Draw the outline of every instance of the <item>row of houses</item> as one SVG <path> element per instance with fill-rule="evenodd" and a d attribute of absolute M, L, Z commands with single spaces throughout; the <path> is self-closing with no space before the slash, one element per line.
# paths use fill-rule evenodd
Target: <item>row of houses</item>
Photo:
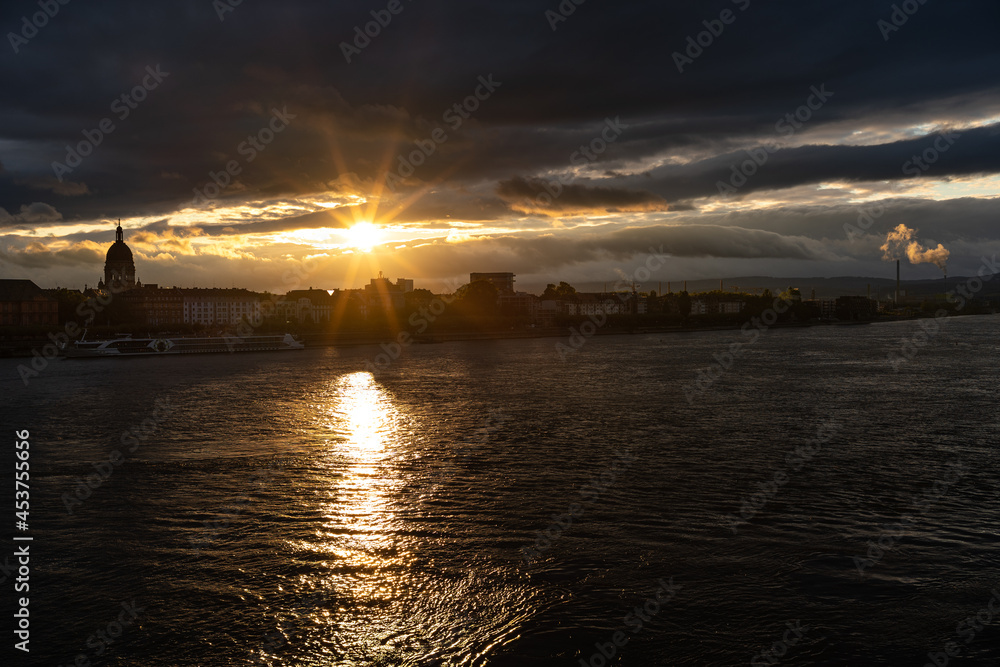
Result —
<path fill-rule="evenodd" d="M 745 301 L 735 300 L 721 300 L 695 299 L 691 301 L 690 315 L 697 315 L 724 314 L 737 314 L 741 312 L 745 309 L 746 305 Z"/>
<path fill-rule="evenodd" d="M 348 290 L 299 289 L 280 296 L 237 288 L 165 288 L 155 284 L 139 284 L 110 298 L 123 304 L 131 322 L 148 326 L 194 325 L 224 327 L 270 318 L 302 324 L 319 324 L 342 320 L 346 312 L 367 319 L 377 313 L 392 313 L 405 307 L 408 294 L 414 291 L 414 281 L 402 278 L 392 282 L 381 274 L 362 289 Z M 486 281 L 497 287 L 497 312 L 541 324 L 551 324 L 559 316 L 615 316 L 667 312 L 679 314 L 680 308 L 677 298 L 651 298 L 635 292 L 578 292 L 564 298 L 544 298 L 514 289 L 514 273 L 472 273 L 469 282 Z M 52 290 L 42 290 L 29 280 L 0 280 L 0 326 L 55 326 L 59 324 L 59 303 Z M 869 319 L 877 315 L 878 303 L 862 297 L 802 300 L 797 299 L 807 309 L 809 317 L 824 319 Z M 690 315 L 741 314 L 748 304 L 734 295 L 713 292 L 694 296 L 690 301 Z M 85 296 L 99 296 L 99 291 L 87 290 Z"/>
<path fill-rule="evenodd" d="M 535 308 L 532 314 L 544 316 L 564 315 L 569 316 L 602 316 L 647 314 L 647 298 L 632 292 L 621 292 L 581 293 L 577 292 L 572 299 L 543 299 L 534 296 Z"/>
<path fill-rule="evenodd" d="M 147 326 L 193 325 L 214 326 L 232 326 L 242 321 L 253 322 L 270 317 L 302 323 L 330 322 L 335 313 L 344 311 L 351 305 L 363 318 L 374 312 L 398 310 L 405 305 L 405 293 L 413 291 L 413 281 L 404 279 L 391 283 L 380 276 L 362 290 L 329 291 L 318 289 L 293 290 L 282 296 L 236 288 L 166 288 L 149 282 L 115 294 L 106 290 L 88 288 L 76 295 L 81 299 L 90 298 L 117 305 L 127 312 L 128 321 Z M 43 290 L 31 281 L 1 279 L 0 284 L 0 327 L 60 326 L 60 302 L 55 294 L 61 290 Z"/>
<path fill-rule="evenodd" d="M 145 325 L 156 326 L 188 324 L 211 325 L 233 325 L 242 321 L 253 321 L 261 316 L 261 295 L 245 289 L 233 288 L 162 288 L 155 284 L 147 284 L 126 291 L 117 296 L 128 310 L 133 320 Z"/>
<path fill-rule="evenodd" d="M 327 290 L 310 288 L 290 291 L 284 295 L 253 292 L 245 289 L 162 288 L 155 284 L 148 284 L 123 292 L 120 297 L 135 321 L 152 326 L 180 324 L 211 326 L 224 326 L 235 325 L 242 321 L 253 322 L 266 318 L 302 323 L 324 323 L 332 321 L 336 315 L 352 307 L 364 318 L 375 312 L 389 312 L 401 309 L 405 304 L 405 294 L 413 291 L 413 280 L 399 279 L 394 284 L 380 275 L 362 290 Z"/>

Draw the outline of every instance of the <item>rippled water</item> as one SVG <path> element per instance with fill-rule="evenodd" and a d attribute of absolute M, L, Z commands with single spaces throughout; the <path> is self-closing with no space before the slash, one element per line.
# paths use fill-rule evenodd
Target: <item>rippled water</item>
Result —
<path fill-rule="evenodd" d="M 691 405 L 684 391 L 740 333 L 596 337 L 564 360 L 555 352 L 556 339 L 417 345 L 378 377 L 363 370 L 377 347 L 251 355 L 56 362 L 25 388 L 14 371 L 20 360 L 1 361 L 4 426 L 32 431 L 32 664 L 69 665 L 81 653 L 94 665 L 555 665 L 604 664 L 599 649 L 614 653 L 608 665 L 744 665 L 772 647 L 790 665 L 923 664 L 949 642 L 960 642 L 962 665 L 1000 665 L 1000 615 L 966 641 L 955 625 L 986 607 L 1000 583 L 997 423 L 1000 317 L 954 318 L 932 345 L 894 373 L 885 356 L 918 330 L 916 323 L 768 331 Z M 118 447 L 127 457 L 88 498 L 66 509 L 78 484 Z M 154 432 L 129 453 L 120 438 L 144 423 Z M 134 621 L 117 626 L 123 603 L 141 606 Z M 825 423 L 830 440 L 808 448 Z M 879 556 L 860 570 L 854 557 Z M 672 578 L 673 594 L 653 597 Z M 885 550 L 866 553 L 881 537 Z M 526 562 L 525 547 L 542 547 Z M 964 465 L 957 480 L 948 465 Z"/>

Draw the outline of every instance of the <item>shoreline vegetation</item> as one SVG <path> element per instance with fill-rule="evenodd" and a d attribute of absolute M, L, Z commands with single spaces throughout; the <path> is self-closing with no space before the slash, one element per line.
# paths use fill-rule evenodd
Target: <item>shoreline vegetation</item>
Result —
<path fill-rule="evenodd" d="M 571 336 L 582 324 L 594 322 L 589 316 L 566 318 L 555 326 L 537 326 L 480 327 L 463 329 L 426 331 L 419 333 L 400 327 L 350 331 L 324 332 L 292 325 L 282 329 L 271 324 L 256 329 L 248 335 L 263 335 L 279 333 L 292 333 L 309 347 L 354 347 L 373 346 L 396 341 L 401 335 L 406 336 L 415 344 L 439 344 L 448 342 L 556 338 Z M 643 322 L 644 317 L 609 317 L 603 326 L 596 326 L 592 335 L 642 335 L 695 333 L 738 330 L 751 320 L 747 318 L 725 322 L 706 323 L 692 320 L 678 323 Z M 50 331 L 0 331 L 0 357 L 31 357 L 44 346 L 52 343 Z M 223 330 L 177 331 L 152 330 L 145 328 L 104 326 L 89 329 L 87 339 L 96 340 L 122 335 L 138 338 L 151 337 L 238 336 L 236 332 Z M 932 319 L 935 314 L 921 312 L 908 315 L 882 316 L 871 319 L 850 321 L 780 321 L 768 328 L 781 329 L 797 329 L 821 326 L 856 326 L 890 322 Z M 948 316 L 996 315 L 996 311 L 991 309 L 974 312 L 951 312 Z"/>

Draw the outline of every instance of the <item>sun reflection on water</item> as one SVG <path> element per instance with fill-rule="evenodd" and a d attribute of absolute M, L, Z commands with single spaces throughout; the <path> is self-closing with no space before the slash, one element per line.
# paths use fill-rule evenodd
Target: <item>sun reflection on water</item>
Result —
<path fill-rule="evenodd" d="M 514 638 L 533 610 L 531 590 L 525 586 L 496 586 L 509 575 L 473 551 L 459 559 L 460 566 L 437 566 L 445 541 L 461 552 L 468 539 L 455 517 L 424 505 L 426 498 L 413 490 L 427 487 L 426 469 L 414 462 L 416 444 L 432 429 L 419 409 L 399 401 L 369 373 L 359 372 L 338 377 L 315 389 L 302 416 L 319 449 L 312 480 L 302 480 L 308 489 L 321 489 L 308 513 L 320 521 L 310 526 L 307 536 L 292 543 L 298 571 L 288 579 L 288 621 L 279 628 L 288 635 L 289 648 L 311 658 L 302 664 L 358 666 L 376 664 L 411 665 L 426 664 L 483 665 L 491 652 Z M 302 608 L 296 601 L 318 597 L 324 602 Z"/>
<path fill-rule="evenodd" d="M 316 575 L 300 577 L 292 586 L 298 598 L 318 591 L 336 603 L 300 616 L 327 629 L 312 637 L 327 656 L 368 655 L 386 631 L 373 625 L 370 611 L 391 604 L 398 594 L 394 584 L 404 577 L 410 557 L 399 535 L 394 500 L 402 481 L 395 465 L 406 437 L 408 417 L 395 403 L 391 394 L 369 373 L 361 372 L 339 376 L 313 394 L 304 418 L 323 450 L 317 462 L 316 479 L 310 486 L 322 489 L 317 508 L 321 521 L 308 538 L 292 543 L 300 558 L 317 568 Z M 336 664 L 365 664 L 361 661 Z"/>
<path fill-rule="evenodd" d="M 393 473 L 393 455 L 397 449 L 403 415 L 395 406 L 391 396 L 369 373 L 360 372 L 340 377 L 334 382 L 321 415 L 331 436 L 329 442 L 329 460 L 332 476 L 329 500 L 323 511 L 325 521 L 319 535 L 321 542 L 312 547 L 337 556 L 335 567 L 344 572 L 359 572 L 399 566 L 401 560 L 392 536 L 393 512 L 391 505 L 392 493 L 401 482 Z M 352 582 L 353 593 L 369 597 L 382 595 L 381 586 L 368 586 L 358 579 Z"/>
<path fill-rule="evenodd" d="M 336 384 L 336 397 L 328 414 L 336 420 L 330 424 L 331 429 L 346 436 L 349 453 L 353 452 L 359 459 L 375 459 L 377 454 L 385 451 L 387 440 L 394 435 L 395 423 L 399 415 L 392 403 L 391 398 L 378 384 L 370 373 L 359 372 L 341 377 Z"/>

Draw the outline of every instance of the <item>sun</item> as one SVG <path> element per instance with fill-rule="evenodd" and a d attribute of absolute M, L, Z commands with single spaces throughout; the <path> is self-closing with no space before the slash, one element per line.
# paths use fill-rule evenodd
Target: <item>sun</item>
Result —
<path fill-rule="evenodd" d="M 343 235 L 348 246 L 355 249 L 365 252 L 369 252 L 383 241 L 383 234 L 381 228 L 370 222 L 360 222 L 343 231 Z"/>

